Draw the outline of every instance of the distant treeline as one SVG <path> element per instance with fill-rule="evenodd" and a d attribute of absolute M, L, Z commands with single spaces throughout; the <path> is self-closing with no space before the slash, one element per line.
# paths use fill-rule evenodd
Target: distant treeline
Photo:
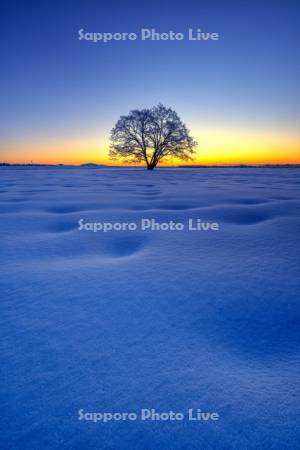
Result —
<path fill-rule="evenodd" d="M 59 164 L 55 165 L 51 164 L 46 164 L 28 163 L 10 163 L 0 162 L 0 166 L 31 166 L 35 167 L 36 166 L 40 166 L 44 167 L 51 166 L 57 167 L 60 166 L 64 166 L 63 164 Z"/>
<path fill-rule="evenodd" d="M 109 167 L 101 164 L 89 163 L 79 165 L 65 164 L 49 164 L 29 163 L 12 163 L 0 162 L 0 166 L 13 166 L 32 167 Z"/>
<path fill-rule="evenodd" d="M 225 165 L 194 165 L 189 165 L 167 166 L 161 166 L 161 168 L 185 168 L 189 169 L 198 168 L 287 168 L 300 167 L 300 164 L 256 164 Z M 79 165 L 65 164 L 49 164 L 27 163 L 12 163 L 0 162 L 0 166 L 27 167 L 76 167 L 85 167 L 89 168 L 94 167 L 120 167 L 118 168 L 127 167 L 141 167 L 132 165 L 128 166 L 110 166 L 101 164 L 89 163 Z"/>
<path fill-rule="evenodd" d="M 248 164 L 250 165 L 245 164 L 242 164 L 238 165 L 180 165 L 176 167 L 183 168 L 189 168 L 187 169 L 194 168 L 281 168 L 286 167 L 284 168 L 295 167 L 300 167 L 300 164 Z"/>

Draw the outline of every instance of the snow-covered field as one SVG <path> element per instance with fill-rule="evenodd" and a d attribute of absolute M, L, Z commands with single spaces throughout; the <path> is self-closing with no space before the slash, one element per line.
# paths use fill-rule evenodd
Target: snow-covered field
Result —
<path fill-rule="evenodd" d="M 139 169 L 17 168 L 0 168 L 1 266 L 1 423 L 1 448 L 13 450 L 70 449 L 182 449 L 279 449 L 296 449 L 299 436 L 297 377 L 299 373 L 299 293 L 300 181 L 298 169 L 158 169 L 152 172 Z M 189 218 L 219 223 L 220 231 L 144 231 L 140 230 L 104 232 L 78 231 L 78 222 L 121 222 L 140 223 L 141 218 L 152 218 L 160 222 L 176 221 L 186 224 Z M 79 412 L 139 412 L 143 408 L 152 408 L 159 412 L 183 412 L 184 420 L 155 421 L 143 420 L 99 422 L 79 420 Z M 219 414 L 219 420 L 188 421 L 188 408 Z"/>

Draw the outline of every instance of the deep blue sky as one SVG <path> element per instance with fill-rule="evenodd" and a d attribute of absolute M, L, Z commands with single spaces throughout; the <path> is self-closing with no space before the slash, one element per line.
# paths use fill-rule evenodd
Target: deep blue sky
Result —
<path fill-rule="evenodd" d="M 299 121 L 299 24 L 299 1 L 185 1 L 107 1 L 83 0 L 79 1 L 2 1 L 1 10 L 2 23 L 1 28 L 1 133 L 3 144 L 1 154 L 7 159 L 31 157 L 31 149 L 38 147 L 34 154 L 52 151 L 54 155 L 70 145 L 80 143 L 78 153 L 84 145 L 94 152 L 97 139 L 103 156 L 110 129 L 119 116 L 133 108 L 153 105 L 160 101 L 175 108 L 197 136 L 209 130 L 225 137 L 237 131 L 237 136 L 267 134 L 276 136 L 281 133 L 283 139 L 294 142 Z M 87 31 L 137 32 L 143 27 L 184 32 L 190 27 L 220 33 L 221 41 L 200 43 L 186 40 L 181 42 L 116 42 L 95 44 L 78 40 L 78 29 L 83 28 Z"/>

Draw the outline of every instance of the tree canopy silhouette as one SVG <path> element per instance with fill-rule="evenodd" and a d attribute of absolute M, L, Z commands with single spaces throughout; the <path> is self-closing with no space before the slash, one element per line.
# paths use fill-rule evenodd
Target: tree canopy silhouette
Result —
<path fill-rule="evenodd" d="M 160 104 L 149 109 L 133 110 L 126 116 L 121 116 L 111 133 L 110 158 L 115 159 L 124 158 L 127 162 L 136 163 L 144 162 L 149 170 L 153 170 L 160 161 L 175 158 L 185 160 L 190 160 L 195 151 L 193 150 L 197 144 L 194 139 L 190 136 L 189 131 L 185 125 L 180 119 L 175 111 Z"/>

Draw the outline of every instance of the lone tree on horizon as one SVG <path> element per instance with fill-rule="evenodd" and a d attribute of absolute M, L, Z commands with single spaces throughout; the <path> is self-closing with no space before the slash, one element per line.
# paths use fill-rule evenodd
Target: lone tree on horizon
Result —
<path fill-rule="evenodd" d="M 115 159 L 122 158 L 131 163 L 136 163 L 145 162 L 148 170 L 153 170 L 160 161 L 170 158 L 175 158 L 185 160 L 190 160 L 195 152 L 194 149 L 197 144 L 193 138 L 189 135 L 189 131 L 185 125 L 180 119 L 175 111 L 160 104 L 149 109 L 133 110 L 126 116 L 121 116 L 111 132 L 110 158 Z"/>

